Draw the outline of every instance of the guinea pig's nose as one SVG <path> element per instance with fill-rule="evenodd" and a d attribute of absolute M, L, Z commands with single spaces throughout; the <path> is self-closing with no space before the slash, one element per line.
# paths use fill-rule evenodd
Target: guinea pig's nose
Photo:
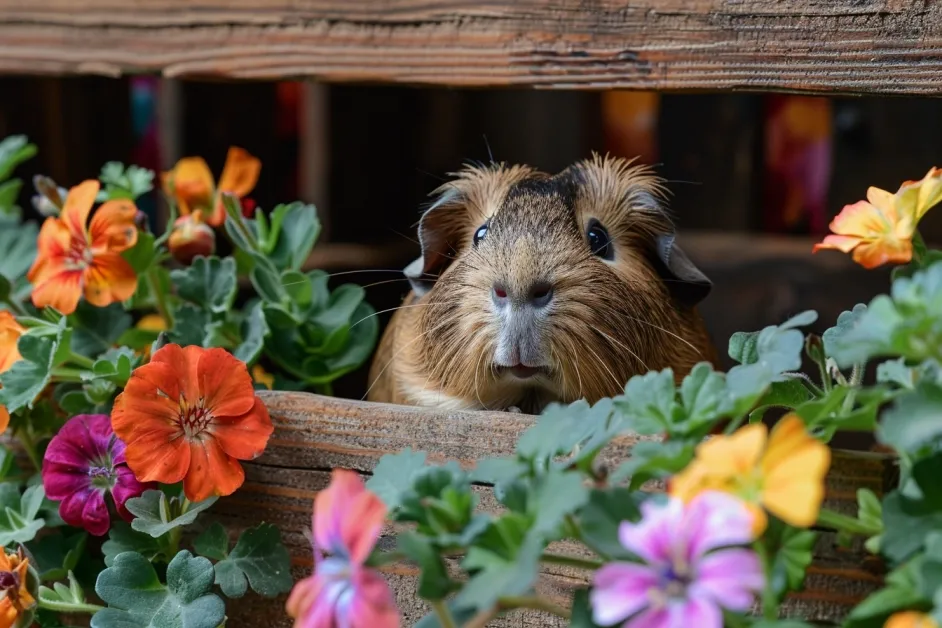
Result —
<path fill-rule="evenodd" d="M 539 281 L 534 283 L 526 290 L 521 292 L 520 298 L 515 298 L 517 295 L 509 293 L 508 289 L 504 284 L 499 282 L 495 283 L 492 290 L 493 298 L 498 305 L 502 305 L 512 300 L 521 302 L 537 308 L 542 308 L 549 304 L 553 296 L 553 286 L 549 282 Z"/>

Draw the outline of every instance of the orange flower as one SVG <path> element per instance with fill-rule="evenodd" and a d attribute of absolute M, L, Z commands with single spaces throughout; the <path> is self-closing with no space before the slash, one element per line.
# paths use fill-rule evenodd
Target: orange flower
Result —
<path fill-rule="evenodd" d="M 272 390 L 274 385 L 274 376 L 267 372 L 260 364 L 255 364 L 252 369 L 252 376 L 255 383 L 264 385 L 268 390 Z"/>
<path fill-rule="evenodd" d="M 29 561 L 20 550 L 11 555 L 0 549 L 0 590 L 3 596 L 0 600 L 0 626 L 4 627 L 13 626 L 18 616 L 35 605 L 36 601 L 28 588 L 28 577 Z"/>
<path fill-rule="evenodd" d="M 835 249 L 847 253 L 853 251 L 854 261 L 869 269 L 888 263 L 906 263 L 912 259 L 912 239 L 919 221 L 930 208 L 942 200 L 942 169 L 932 168 L 921 181 L 905 181 L 895 195 L 873 186 L 868 189 L 867 200 L 848 205 L 832 220 L 830 227 L 834 234 L 826 236 L 822 242 L 815 245 L 813 251 L 824 249 Z"/>
<path fill-rule="evenodd" d="M 218 185 L 215 184 L 213 176 L 205 160 L 200 157 L 189 157 L 178 160 L 172 171 L 161 174 L 164 191 L 175 199 L 181 215 L 185 216 L 197 210 L 202 210 L 209 216 L 206 221 L 210 226 L 218 227 L 224 223 L 226 214 L 222 202 L 221 193 L 231 193 L 241 199 L 253 190 L 258 180 L 262 162 L 240 147 L 230 147 Z"/>
<path fill-rule="evenodd" d="M 273 428 L 267 409 L 255 393 L 246 365 L 222 349 L 168 344 L 155 352 L 150 362 L 136 369 L 114 404 L 112 425 L 117 436 L 126 443 L 126 461 L 136 478 L 142 482 L 158 481 L 167 484 L 184 481 L 184 494 L 192 501 L 201 501 L 213 495 L 225 496 L 234 492 L 244 481 L 244 472 L 238 461 L 254 459 L 263 452 Z"/>
<path fill-rule="evenodd" d="M 893 614 L 884 624 L 884 628 L 938 628 L 938 624 L 930 616 L 920 612 L 914 611 L 906 611 Z"/>
<path fill-rule="evenodd" d="M 52 306 L 63 314 L 73 313 L 83 292 L 87 301 L 93 305 L 101 307 L 130 298 L 137 289 L 137 278 L 132 267 L 119 253 L 136 245 L 138 232 L 134 222 L 138 210 L 132 201 L 126 200 L 114 200 L 103 203 L 88 221 L 100 185 L 98 181 L 88 180 L 70 190 L 60 216 L 47 218 L 43 225 L 38 238 L 38 255 L 27 275 L 34 286 L 32 297 L 33 304 L 38 307 Z"/>
<path fill-rule="evenodd" d="M 670 494 L 687 502 L 704 490 L 718 490 L 734 494 L 744 500 L 751 508 L 755 516 L 756 533 L 761 534 L 768 524 L 763 507 L 787 523 L 799 527 L 809 527 L 816 521 L 824 495 L 824 478 L 830 463 L 830 451 L 828 447 L 808 434 L 801 419 L 793 414 L 783 418 L 769 434 L 765 425 L 761 423 L 747 425 L 729 436 L 716 436 L 698 446 L 695 460 L 670 481 Z"/>
<path fill-rule="evenodd" d="M 9 311 L 0 309 L 0 373 L 9 370 L 15 362 L 21 359 L 18 347 L 19 338 L 25 332 L 25 328 L 20 325 Z M 0 405 L 0 432 L 5 431 L 9 424 L 10 415 L 5 406 Z"/>

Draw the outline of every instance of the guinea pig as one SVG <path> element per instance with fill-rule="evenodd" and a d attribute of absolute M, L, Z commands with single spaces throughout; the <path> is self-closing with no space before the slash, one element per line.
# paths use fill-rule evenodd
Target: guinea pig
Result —
<path fill-rule="evenodd" d="M 595 155 L 552 176 L 525 165 L 468 166 L 432 193 L 437 198 L 421 217 L 418 229 L 421 256 L 404 269 L 412 288 L 386 328 L 371 367 L 368 400 L 451 410 L 484 409 L 538 413 L 550 402 L 594 401 L 623 393 L 626 382 L 634 375 L 670 367 L 679 382 L 700 360 L 716 364 L 717 354 L 696 307 L 709 293 L 712 284 L 676 244 L 672 223 L 664 207 L 664 184 L 649 168 L 626 160 Z"/>

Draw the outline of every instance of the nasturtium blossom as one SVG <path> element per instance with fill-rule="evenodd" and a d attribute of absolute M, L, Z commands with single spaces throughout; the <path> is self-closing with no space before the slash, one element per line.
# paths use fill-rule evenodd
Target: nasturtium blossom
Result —
<path fill-rule="evenodd" d="M 13 626 L 18 617 L 35 606 L 36 601 L 29 589 L 29 559 L 25 557 L 21 549 L 10 554 L 0 548 L 0 604 L 0 627 L 6 627 Z"/>
<path fill-rule="evenodd" d="M 188 157 L 179 160 L 171 171 L 162 174 L 162 181 L 165 192 L 175 199 L 181 216 L 185 216 L 202 209 L 209 225 L 217 227 L 225 222 L 225 212 L 221 195 L 226 192 L 242 199 L 253 190 L 258 180 L 262 162 L 242 148 L 230 147 L 220 180 L 217 185 L 205 160 L 200 157 Z"/>
<path fill-rule="evenodd" d="M 244 472 L 238 460 L 252 460 L 264 451 L 273 428 L 267 409 L 256 395 L 246 365 L 223 349 L 167 344 L 154 353 L 149 363 L 135 369 L 122 393 L 116 398 L 112 414 L 112 424 L 116 433 L 126 444 L 126 462 L 139 481 L 172 484 L 182 481 L 185 495 L 190 501 L 201 501 L 213 495 L 223 496 L 231 494 L 244 483 Z"/>
<path fill-rule="evenodd" d="M 930 616 L 924 613 L 915 611 L 906 611 L 896 613 L 889 617 L 883 628 L 938 628 L 937 622 Z"/>
<path fill-rule="evenodd" d="M 189 265 L 195 257 L 200 256 L 208 257 L 215 252 L 215 231 L 203 220 L 203 210 L 197 210 L 189 214 L 179 217 L 175 221 L 168 240 L 168 246 L 174 259 L 182 264 Z"/>
<path fill-rule="evenodd" d="M 391 590 L 380 573 L 364 565 L 378 540 L 386 513 L 386 507 L 378 497 L 367 489 L 357 474 L 349 470 L 335 469 L 332 473 L 330 485 L 315 498 L 312 523 L 314 546 L 315 569 L 312 575 L 295 584 L 286 604 L 287 614 L 295 619 L 294 628 L 330 628 L 336 626 L 355 628 L 399 628 L 399 616 Z"/>
<path fill-rule="evenodd" d="M 13 315 L 8 310 L 0 310 L 0 373 L 7 371 L 21 358 L 18 348 L 18 342 L 25 329 L 18 323 Z M 0 405 L 0 432 L 5 431 L 9 424 L 10 415 L 5 406 Z"/>
<path fill-rule="evenodd" d="M 830 463 L 830 450 L 826 445 L 808 434 L 801 419 L 792 413 L 782 418 L 769 433 L 765 425 L 761 423 L 747 425 L 729 436 L 715 436 L 697 446 L 695 461 L 670 480 L 670 494 L 688 502 L 703 490 L 717 490 L 731 493 L 744 500 L 754 513 L 757 534 L 765 530 L 767 523 L 764 508 L 787 523 L 799 527 L 809 527 L 816 521 L 824 495 L 824 479 Z"/>
<path fill-rule="evenodd" d="M 52 306 L 63 314 L 73 313 L 83 292 L 88 303 L 100 307 L 130 298 L 136 290 L 138 281 L 134 270 L 120 253 L 136 245 L 138 233 L 134 220 L 138 210 L 132 201 L 124 199 L 107 201 L 88 219 L 100 187 L 99 181 L 88 180 L 70 189 L 60 216 L 46 218 L 38 238 L 38 255 L 27 275 L 33 285 L 32 300 L 36 307 Z"/>
<path fill-rule="evenodd" d="M 867 200 L 848 205 L 831 221 L 830 228 L 833 234 L 826 236 L 822 242 L 815 245 L 813 250 L 834 249 L 847 253 L 852 252 L 854 261 L 869 269 L 888 263 L 905 263 L 911 261 L 913 252 L 912 239 L 920 220 L 930 208 L 942 200 L 942 169 L 932 168 L 921 181 L 905 181 L 895 194 L 875 187 L 870 187 L 867 192 Z"/>
<path fill-rule="evenodd" d="M 105 497 L 110 494 L 120 516 L 129 522 L 133 517 L 124 504 L 128 499 L 140 496 L 146 490 L 155 486 L 139 482 L 125 463 L 125 445 L 113 432 L 108 415 L 77 415 L 69 420 L 51 440 L 45 452 L 42 468 L 43 485 L 48 498 L 59 502 L 59 513 L 63 520 L 70 525 L 83 528 L 93 535 L 102 537 L 110 528 L 109 509 Z"/>
<path fill-rule="evenodd" d="M 662 504 L 650 499 L 641 505 L 642 517 L 639 523 L 621 522 L 618 533 L 620 543 L 644 562 L 614 562 L 604 565 L 595 573 L 590 594 L 593 622 L 603 626 L 619 625 L 625 628 L 675 628 L 680 627 L 723 628 L 722 609 L 739 612 L 750 610 L 757 592 L 764 588 L 764 576 L 760 561 L 753 551 L 737 546 L 749 543 L 754 539 L 753 515 L 739 499 L 724 493 L 707 491 L 699 494 L 687 505 L 677 498 L 669 498 Z"/>

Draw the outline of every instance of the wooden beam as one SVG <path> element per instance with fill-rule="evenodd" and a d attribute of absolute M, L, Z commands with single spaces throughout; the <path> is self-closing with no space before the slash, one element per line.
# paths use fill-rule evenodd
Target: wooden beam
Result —
<path fill-rule="evenodd" d="M 309 575 L 312 565 L 311 549 L 304 532 L 310 525 L 313 498 L 328 484 L 330 468 L 350 468 L 369 476 L 382 454 L 409 448 L 428 452 L 432 461 L 456 460 L 466 468 L 479 458 L 512 454 L 520 434 L 535 422 L 532 416 L 495 412 L 441 412 L 425 409 L 346 400 L 301 393 L 262 393 L 276 428 L 263 457 L 245 464 L 247 482 L 236 494 L 218 501 L 204 523 L 217 519 L 227 525 L 232 535 L 263 520 L 277 525 L 292 555 L 295 579 Z M 822 531 L 803 591 L 789 597 L 782 612 L 809 620 L 836 621 L 882 583 L 882 574 L 859 544 L 849 549 L 838 548 L 834 534 Z M 890 484 L 892 465 L 887 457 L 868 453 L 835 451 L 826 491 L 826 507 L 849 515 L 856 512 L 855 490 L 865 487 L 882 496 Z M 233 602 L 227 611 L 234 625 L 291 626 L 284 612 L 285 595 L 269 601 L 253 595 Z M 415 595 L 417 569 L 407 564 L 395 564 L 386 570 L 406 626 L 411 626 L 429 610 Z M 586 585 L 585 572 L 554 565 L 544 568 L 536 589 L 564 604 L 574 589 Z M 531 611 L 514 613 L 489 624 L 493 626 L 554 628 L 566 625 L 557 619 Z M 622 437 L 601 453 L 603 461 L 614 463 L 625 459 L 641 437 Z M 481 487 L 481 510 L 496 512 L 500 507 L 486 488 Z M 586 550 L 569 543 L 557 543 L 552 550 L 586 554 Z M 388 525 L 380 541 L 382 546 L 393 546 L 395 529 Z"/>
<path fill-rule="evenodd" d="M 309 77 L 324 80 L 471 86 L 529 85 L 542 88 L 697 90 L 739 90 L 939 95 L 942 90 L 942 4 L 917 0 L 737 0 L 597 0 L 526 0 L 507 2 L 390 0 L 383 3 L 319 0 L 0 0 L 0 72 L 35 74 L 93 73 L 114 76 L 134 72 L 159 72 L 169 77 L 220 77 L 246 79 Z"/>

